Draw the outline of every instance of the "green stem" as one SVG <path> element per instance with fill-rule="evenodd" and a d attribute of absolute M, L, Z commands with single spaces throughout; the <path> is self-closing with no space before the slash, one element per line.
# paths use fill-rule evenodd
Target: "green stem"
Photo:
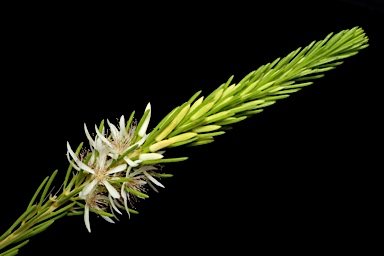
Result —
<path fill-rule="evenodd" d="M 86 184 L 76 187 L 71 191 L 64 190 L 56 199 L 51 197 L 42 206 L 40 201 L 34 204 L 30 203 L 28 208 L 2 236 L 0 236 L 0 256 L 7 255 L 12 252 L 17 252 L 19 248 L 25 245 L 29 238 L 45 230 L 57 220 L 67 215 L 71 209 L 75 205 L 75 201 L 78 199 L 77 195 Z M 8 250 L 3 251 L 4 247 Z M 13 245 L 12 249 L 8 247 Z M 33 197 L 36 198 L 36 193 Z M 67 203 L 72 202 L 71 205 Z M 41 189 L 40 185 L 39 189 Z"/>

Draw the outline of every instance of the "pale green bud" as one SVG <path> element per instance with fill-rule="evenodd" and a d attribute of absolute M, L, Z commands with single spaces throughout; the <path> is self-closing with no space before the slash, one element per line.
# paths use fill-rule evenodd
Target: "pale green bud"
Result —
<path fill-rule="evenodd" d="M 186 133 L 185 133 L 178 135 L 175 136 L 170 138 L 169 140 L 172 140 L 174 142 L 178 142 L 187 140 L 192 138 L 196 136 L 198 134 L 194 132 L 188 132 Z"/>
<path fill-rule="evenodd" d="M 189 110 L 188 114 L 190 113 L 195 109 L 203 102 L 204 96 L 200 97 L 196 102 L 195 101 Z"/>
<path fill-rule="evenodd" d="M 215 102 L 211 102 L 209 103 L 208 103 L 200 109 L 193 115 L 191 116 L 190 120 L 192 121 L 196 120 L 202 116 L 206 113 L 213 107 L 214 103 Z"/>
<path fill-rule="evenodd" d="M 189 110 L 190 108 L 190 104 L 186 105 L 168 126 L 156 137 L 156 141 L 160 141 L 164 139 L 167 135 L 169 135 L 180 122 L 185 116 Z"/>
<path fill-rule="evenodd" d="M 208 132 L 220 129 L 222 127 L 219 125 L 206 125 L 208 126 L 204 126 L 193 129 L 192 131 L 196 133 L 201 133 Z"/>
<path fill-rule="evenodd" d="M 156 152 L 161 149 L 166 147 L 174 143 L 174 141 L 172 140 L 164 140 L 159 142 L 158 142 L 150 146 L 149 149 L 152 152 Z"/>

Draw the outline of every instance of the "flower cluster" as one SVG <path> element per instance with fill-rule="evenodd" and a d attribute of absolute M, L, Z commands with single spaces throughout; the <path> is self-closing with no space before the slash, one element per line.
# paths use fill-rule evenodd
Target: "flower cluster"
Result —
<path fill-rule="evenodd" d="M 116 219 L 115 212 L 122 214 L 119 208 L 125 210 L 129 214 L 131 210 L 128 205 L 133 206 L 133 202 L 137 201 L 140 198 L 145 198 L 146 184 L 156 191 L 156 186 L 164 187 L 155 177 L 162 176 L 157 172 L 158 168 L 154 165 L 140 164 L 144 161 L 149 160 L 155 160 L 163 158 L 164 151 L 159 151 L 147 153 L 143 153 L 140 147 L 145 141 L 149 134 L 146 134 L 151 115 L 151 106 L 149 102 L 145 110 L 148 113 L 138 128 L 134 122 L 126 123 L 124 116 L 121 116 L 118 128 L 107 120 L 109 128 L 109 133 L 106 132 L 103 125 L 99 128 L 95 126 L 95 135 L 93 139 L 86 125 L 84 125 L 85 133 L 89 141 L 90 148 L 85 157 L 78 157 L 72 149 L 69 143 L 67 143 L 67 152 L 68 160 L 75 169 L 80 172 L 84 172 L 88 175 L 85 180 L 83 190 L 79 193 L 79 197 L 85 200 L 84 215 L 84 220 L 87 230 L 91 232 L 89 217 L 89 210 L 99 213 L 109 210 Z M 108 222 L 115 223 L 110 217 L 100 214 Z"/>

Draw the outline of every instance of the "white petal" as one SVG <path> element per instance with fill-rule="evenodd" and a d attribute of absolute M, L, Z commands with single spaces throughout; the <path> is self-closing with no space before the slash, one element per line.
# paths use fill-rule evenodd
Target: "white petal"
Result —
<path fill-rule="evenodd" d="M 156 153 L 144 153 L 146 154 L 141 154 L 139 157 L 139 159 L 144 161 L 147 160 L 155 160 L 163 158 L 164 156 L 160 154 Z"/>
<path fill-rule="evenodd" d="M 127 157 L 124 157 L 124 159 L 128 164 L 128 165 L 133 167 L 137 167 L 139 164 L 133 161 Z"/>
<path fill-rule="evenodd" d="M 106 174 L 110 174 L 117 173 L 123 171 L 127 168 L 127 165 L 125 164 L 121 164 L 123 165 L 120 165 L 116 167 L 113 168 L 107 172 L 106 173 Z"/>
<path fill-rule="evenodd" d="M 109 140 L 105 138 L 99 131 L 96 125 L 95 126 L 95 130 L 98 136 L 98 138 L 99 138 L 106 144 L 110 147 L 113 148 L 113 145 L 108 141 Z"/>
<path fill-rule="evenodd" d="M 126 178 L 128 178 L 131 170 L 132 168 L 132 166 L 128 166 L 126 173 Z"/>
<path fill-rule="evenodd" d="M 124 205 L 129 218 L 130 220 L 130 214 L 128 206 L 128 202 L 127 197 L 125 194 Z M 125 191 L 124 193 L 126 193 Z"/>
<path fill-rule="evenodd" d="M 96 156 L 95 158 L 95 153 L 93 150 L 92 153 L 90 160 L 88 162 L 89 165 L 92 166 L 94 164 Z"/>
<path fill-rule="evenodd" d="M 109 194 L 109 200 L 113 209 L 120 214 L 122 214 L 116 206 L 115 206 L 113 198 L 112 199 L 111 194 Z"/>
<path fill-rule="evenodd" d="M 92 191 L 97 184 L 98 182 L 95 178 L 92 182 L 85 186 L 83 190 L 79 193 L 80 198 L 84 198 L 85 197 L 91 192 L 92 192 Z"/>
<path fill-rule="evenodd" d="M 116 189 L 109 183 L 107 183 L 109 182 L 105 180 L 101 182 L 104 184 L 108 191 L 114 199 L 115 198 L 120 198 L 120 195 Z"/>
<path fill-rule="evenodd" d="M 107 168 L 112 164 L 113 160 L 112 158 L 108 160 L 107 160 L 104 167 Z"/>
<path fill-rule="evenodd" d="M 145 171 L 143 171 L 144 175 L 152 182 L 156 185 L 164 188 L 164 186 L 158 181 Z"/>
<path fill-rule="evenodd" d="M 146 135 L 144 135 L 136 144 L 135 142 L 135 146 L 137 144 L 139 148 L 143 143 L 144 143 L 149 134 Z"/>
<path fill-rule="evenodd" d="M 118 140 L 120 139 L 119 132 L 115 125 L 113 125 L 107 118 L 107 122 L 110 128 L 112 136 L 114 140 Z"/>
<path fill-rule="evenodd" d="M 145 110 L 146 112 L 149 109 L 150 110 L 149 113 L 143 123 L 138 133 L 139 136 L 143 137 L 146 133 L 147 128 L 150 120 L 151 114 L 151 106 L 149 102 Z"/>
<path fill-rule="evenodd" d="M 84 122 L 84 128 L 86 136 L 88 139 L 91 146 L 95 147 L 95 142 L 92 138 L 89 132 L 88 131 L 86 124 Z"/>
<path fill-rule="evenodd" d="M 84 222 L 86 227 L 89 232 L 90 234 L 91 232 L 89 217 L 89 208 L 88 204 L 85 205 L 84 218 Z"/>
<path fill-rule="evenodd" d="M 122 115 L 120 119 L 119 125 L 120 131 L 120 137 L 122 138 L 128 136 L 128 134 L 126 130 L 125 121 L 124 115 Z"/>
<path fill-rule="evenodd" d="M 69 142 L 67 142 L 67 147 L 68 151 L 73 159 L 74 159 L 79 168 L 80 168 L 89 173 L 95 174 L 94 170 L 93 170 L 88 166 L 84 164 L 84 163 L 80 161 L 72 150 L 70 146 Z"/>
<path fill-rule="evenodd" d="M 159 192 L 153 184 L 149 181 L 147 181 L 148 184 L 155 192 L 159 193 Z"/>
<path fill-rule="evenodd" d="M 157 170 L 158 168 L 154 166 L 150 165 L 146 165 L 148 166 L 142 166 L 144 167 L 140 168 L 142 171 L 146 171 Z"/>
<path fill-rule="evenodd" d="M 106 216 L 100 215 L 103 219 L 110 223 L 114 223 L 113 224 L 115 223 L 110 217 Z"/>
<path fill-rule="evenodd" d="M 71 164 L 73 168 L 74 168 L 78 171 L 82 170 L 81 169 L 73 163 L 69 156 L 68 151 L 66 155 L 67 155 L 68 162 L 69 160 L 70 166 Z"/>

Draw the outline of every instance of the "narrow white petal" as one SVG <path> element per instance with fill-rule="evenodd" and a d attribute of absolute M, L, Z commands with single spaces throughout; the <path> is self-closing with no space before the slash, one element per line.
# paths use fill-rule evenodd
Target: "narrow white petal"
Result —
<path fill-rule="evenodd" d="M 129 177 L 130 172 L 132 168 L 132 166 L 129 166 L 127 169 L 126 174 L 126 178 Z"/>
<path fill-rule="evenodd" d="M 156 153 L 144 153 L 146 154 L 141 154 L 139 157 L 139 159 L 144 161 L 147 160 L 155 160 L 163 158 L 164 156 L 160 154 Z"/>
<path fill-rule="evenodd" d="M 90 160 L 89 159 L 88 163 L 91 167 L 94 163 L 96 158 L 95 153 L 93 150 L 92 153 Z"/>
<path fill-rule="evenodd" d="M 120 131 L 120 137 L 122 138 L 128 136 L 128 134 L 126 130 L 125 119 L 123 114 L 120 119 L 119 125 Z"/>
<path fill-rule="evenodd" d="M 69 156 L 68 151 L 66 155 L 67 155 L 68 162 L 69 160 L 70 166 L 71 164 L 73 168 L 74 168 L 78 171 L 82 170 L 81 169 L 73 163 Z"/>
<path fill-rule="evenodd" d="M 105 180 L 101 182 L 104 184 L 108 191 L 114 199 L 115 198 L 120 198 L 120 194 L 118 192 L 108 181 Z"/>
<path fill-rule="evenodd" d="M 91 146 L 95 147 L 95 142 L 92 138 L 89 132 L 85 123 L 84 124 L 84 128 L 86 136 L 88 139 Z"/>
<path fill-rule="evenodd" d="M 139 148 L 143 143 L 144 143 L 149 134 L 146 135 L 144 135 L 136 144 L 135 142 L 135 146 L 137 144 Z"/>
<path fill-rule="evenodd" d="M 145 171 L 143 171 L 144 175 L 152 182 L 156 185 L 164 188 L 164 186 L 158 181 Z"/>
<path fill-rule="evenodd" d="M 103 219 L 110 223 L 114 223 L 113 224 L 115 223 L 110 217 L 106 216 L 100 215 Z"/>
<path fill-rule="evenodd" d="M 112 164 L 113 160 L 112 158 L 108 160 L 107 160 L 104 167 L 107 168 Z"/>
<path fill-rule="evenodd" d="M 121 164 L 123 165 L 120 165 L 116 167 L 113 168 L 106 173 L 106 174 L 110 175 L 109 174 L 117 173 L 123 171 L 127 168 L 127 165 L 125 164 Z"/>
<path fill-rule="evenodd" d="M 159 193 L 159 192 L 153 184 L 149 181 L 147 181 L 148 184 L 155 192 Z"/>
<path fill-rule="evenodd" d="M 92 191 L 97 184 L 98 182 L 95 178 L 92 182 L 85 186 L 83 190 L 79 193 L 80 198 L 85 198 L 91 191 L 92 193 Z"/>
<path fill-rule="evenodd" d="M 146 133 L 147 128 L 151 117 L 151 106 L 149 102 L 145 110 L 146 112 L 149 109 L 150 110 L 149 113 L 143 123 L 138 133 L 139 136 L 143 137 Z"/>
<path fill-rule="evenodd" d="M 146 171 L 157 170 L 158 168 L 154 166 L 150 165 L 146 165 L 148 166 L 142 166 L 144 167 L 140 168 L 142 171 Z"/>
<path fill-rule="evenodd" d="M 130 218 L 130 213 L 128 207 L 128 203 L 127 192 L 125 190 L 125 183 L 123 183 L 121 190 L 121 195 L 123 199 L 124 202 L 124 206 L 129 218 Z"/>
<path fill-rule="evenodd" d="M 90 234 L 91 232 L 89 217 L 89 208 L 88 204 L 85 205 L 84 218 L 84 222 L 87 229 Z"/>
<path fill-rule="evenodd" d="M 129 166 L 136 167 L 140 164 L 136 163 L 127 157 L 124 157 L 124 159 L 128 164 Z"/>
<path fill-rule="evenodd" d="M 93 170 L 88 166 L 84 164 L 84 163 L 80 161 L 72 150 L 70 146 L 69 142 L 67 142 L 67 148 L 69 153 L 74 160 L 78 166 L 80 168 L 89 173 L 95 174 L 94 170 Z"/>
<path fill-rule="evenodd" d="M 121 215 L 122 214 L 116 206 L 115 206 L 113 198 L 112 199 L 111 194 L 109 194 L 109 200 L 113 209 Z"/>
<path fill-rule="evenodd" d="M 113 148 L 113 145 L 108 141 L 109 140 L 105 138 L 99 131 L 97 126 L 95 124 L 95 130 L 98 136 L 98 138 L 99 138 L 106 144 L 110 147 Z"/>
<path fill-rule="evenodd" d="M 115 125 L 113 125 L 107 118 L 107 122 L 110 128 L 112 136 L 114 140 L 118 140 L 120 136 L 119 137 L 119 132 Z"/>

